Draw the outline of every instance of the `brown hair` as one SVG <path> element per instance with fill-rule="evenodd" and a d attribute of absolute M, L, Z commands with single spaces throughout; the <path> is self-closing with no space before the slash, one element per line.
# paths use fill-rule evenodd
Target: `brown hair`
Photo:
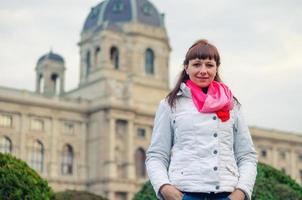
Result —
<path fill-rule="evenodd" d="M 218 51 L 216 47 L 208 42 L 207 40 L 203 39 L 196 41 L 188 50 L 186 54 L 185 59 L 183 63 L 183 66 L 188 65 L 189 61 L 197 58 L 200 59 L 214 59 L 218 68 L 220 65 L 220 56 Z M 184 68 L 180 74 L 177 82 L 175 86 L 170 93 L 166 97 L 171 108 L 175 106 L 175 102 L 177 98 L 177 93 L 179 92 L 181 83 L 184 82 L 189 79 L 189 77 L 186 72 Z M 218 82 L 222 82 L 217 69 L 217 72 L 214 78 L 214 80 Z"/>

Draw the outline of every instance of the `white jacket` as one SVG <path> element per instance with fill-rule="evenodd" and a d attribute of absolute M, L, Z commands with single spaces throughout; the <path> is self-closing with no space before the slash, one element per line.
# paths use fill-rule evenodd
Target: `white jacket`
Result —
<path fill-rule="evenodd" d="M 146 153 L 146 166 L 149 178 L 159 199 L 163 199 L 158 189 L 164 184 L 171 184 L 175 186 L 180 190 L 184 192 L 233 192 L 237 187 L 246 193 L 246 200 L 250 200 L 257 172 L 257 159 L 250 133 L 241 113 L 239 104 L 230 111 L 230 120 L 223 122 L 213 113 L 202 113 L 198 112 L 192 100 L 190 90 L 185 84 L 181 84 L 181 90 L 178 94 L 179 98 L 176 101 L 176 107 L 171 109 L 166 100 L 162 100 L 156 113 L 152 137 L 151 144 Z"/>

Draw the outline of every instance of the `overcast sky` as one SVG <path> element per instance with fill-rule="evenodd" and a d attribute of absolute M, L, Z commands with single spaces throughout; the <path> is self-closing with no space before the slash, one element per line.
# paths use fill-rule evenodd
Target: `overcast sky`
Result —
<path fill-rule="evenodd" d="M 210 1 L 198 0 L 152 0 L 153 4 L 166 15 L 166 25 L 172 49 L 170 63 L 170 80 L 172 85 L 178 72 L 180 71 L 185 52 L 190 45 L 199 38 L 205 38 L 217 46 L 220 51 L 222 59 L 221 70 L 222 78 L 242 104 L 245 117 L 249 125 L 285 131 L 291 131 L 302 134 L 302 40 L 302 0 L 246 0 L 214 0 Z M 35 73 L 34 69 L 38 58 L 52 48 L 54 52 L 61 54 L 65 59 L 67 69 L 66 74 L 66 90 L 77 87 L 79 76 L 79 49 L 77 44 L 84 21 L 91 8 L 101 1 L 99 0 L 28 0 L 24 1 L 14 0 L 0 0 L 0 86 L 30 90 L 35 90 Z"/>

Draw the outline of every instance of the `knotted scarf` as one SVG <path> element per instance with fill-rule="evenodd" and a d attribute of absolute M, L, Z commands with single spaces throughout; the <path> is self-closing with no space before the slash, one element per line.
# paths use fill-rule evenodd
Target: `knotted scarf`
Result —
<path fill-rule="evenodd" d="M 228 87 L 224 84 L 220 82 L 214 81 L 212 81 L 208 88 L 208 90 L 206 94 L 204 93 L 200 87 L 190 80 L 187 80 L 186 83 L 187 87 L 190 88 L 192 96 L 193 101 L 196 107 L 199 112 L 208 113 L 216 113 L 217 115 L 223 122 L 228 120 L 230 117 L 230 111 L 233 107 L 234 106 L 232 93 Z"/>

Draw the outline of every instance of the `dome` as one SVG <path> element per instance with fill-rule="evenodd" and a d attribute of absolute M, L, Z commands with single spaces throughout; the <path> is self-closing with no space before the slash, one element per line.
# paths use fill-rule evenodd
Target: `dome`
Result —
<path fill-rule="evenodd" d="M 63 65 L 64 63 L 64 61 L 63 57 L 58 54 L 54 53 L 51 51 L 50 52 L 42 56 L 38 59 L 38 64 L 43 61 L 46 60 L 50 60 L 62 63 Z"/>
<path fill-rule="evenodd" d="M 97 30 L 102 29 L 105 25 L 114 25 L 122 23 L 133 22 L 137 22 L 148 25 L 156 27 L 163 27 L 163 14 L 160 14 L 153 4 L 147 0 L 104 0 L 96 6 L 92 8 L 84 24 L 83 31 L 84 32 L 88 30 Z"/>

